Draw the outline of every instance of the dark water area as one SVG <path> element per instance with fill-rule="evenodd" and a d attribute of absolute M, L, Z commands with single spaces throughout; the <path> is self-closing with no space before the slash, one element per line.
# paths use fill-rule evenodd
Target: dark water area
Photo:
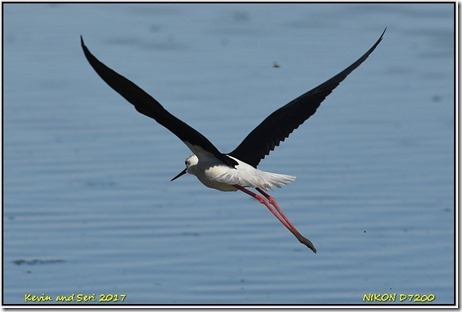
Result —
<path fill-rule="evenodd" d="M 4 304 L 34 303 L 27 294 L 52 298 L 48 303 L 57 303 L 56 296 L 66 296 L 77 303 L 77 295 L 87 295 L 88 303 L 100 303 L 101 295 L 118 295 L 117 300 L 126 304 L 366 304 L 370 294 L 397 294 L 397 299 L 388 303 L 415 303 L 409 298 L 400 302 L 399 294 L 433 296 L 432 304 L 454 304 L 454 6 L 449 4 L 121 4 L 4 4 L 4 96 L 3 109 L 4 167 L 3 252 Z M 97 76 L 86 61 L 80 47 L 80 34 L 97 58 L 142 87 L 174 114 L 208 137 L 222 152 L 230 152 L 266 115 L 346 68 L 375 42 L 385 27 L 387 31 L 378 49 L 325 100 L 318 111 L 260 164 L 259 169 L 298 176 L 294 182 L 271 193 L 300 231 L 314 242 L 318 250 L 316 255 L 302 245 L 259 203 L 242 193 L 225 193 L 206 188 L 190 175 L 170 183 L 170 179 L 184 167 L 184 160 L 191 151 L 167 130 L 139 113 Z M 102 297 L 114 303 L 116 297 Z"/>

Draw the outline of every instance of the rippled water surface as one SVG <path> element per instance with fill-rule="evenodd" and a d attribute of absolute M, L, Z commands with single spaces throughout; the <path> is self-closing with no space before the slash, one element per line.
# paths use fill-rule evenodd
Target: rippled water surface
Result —
<path fill-rule="evenodd" d="M 364 304 L 366 294 L 433 294 L 436 304 L 449 304 L 454 302 L 454 26 L 453 5 L 391 4 L 380 5 L 246 4 L 187 5 L 183 4 L 93 5 L 71 4 L 4 4 L 4 246 L 4 304 L 24 304 L 28 294 L 50 296 L 56 304 L 56 296 L 65 296 L 75 304 L 78 294 L 87 295 L 90 303 L 106 294 L 116 294 L 128 304 Z M 137 112 L 97 76 L 86 61 L 80 48 L 79 35 L 98 58 L 142 87 L 173 113 L 207 136 L 223 153 L 231 150 L 269 113 L 349 66 L 373 44 L 386 26 L 387 32 L 377 50 L 328 97 L 316 114 L 259 165 L 262 170 L 297 175 L 297 181 L 272 193 L 301 232 L 308 236 L 319 250 L 316 255 L 302 245 L 261 205 L 243 193 L 225 193 L 205 188 L 191 175 L 169 182 L 181 170 L 190 151 L 166 129 Z"/>

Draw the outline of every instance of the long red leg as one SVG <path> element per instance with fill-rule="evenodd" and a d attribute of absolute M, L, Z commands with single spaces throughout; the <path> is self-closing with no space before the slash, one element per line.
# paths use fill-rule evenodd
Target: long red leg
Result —
<path fill-rule="evenodd" d="M 258 200 L 267 207 L 274 216 L 295 236 L 296 236 L 298 240 L 309 248 L 316 254 L 316 249 L 311 241 L 300 234 L 299 232 L 286 216 L 273 197 L 258 188 L 256 189 L 261 193 L 262 193 L 264 197 L 238 185 L 233 185 L 238 189 Z"/>
<path fill-rule="evenodd" d="M 272 205 L 276 208 L 278 212 L 281 216 L 286 222 L 288 224 L 289 224 L 291 229 L 293 230 L 295 236 L 296 235 L 297 237 L 297 234 L 300 235 L 299 231 L 296 228 L 291 222 L 280 207 L 279 206 L 274 198 L 270 195 L 265 192 L 261 189 L 257 187 L 256 190 L 258 191 L 263 195 L 264 195 L 271 205 Z"/>
<path fill-rule="evenodd" d="M 256 190 L 258 191 L 267 198 L 270 203 L 275 207 L 283 219 L 290 225 L 291 231 L 297 238 L 301 243 L 305 245 L 309 248 L 315 253 L 317 252 L 316 248 L 315 248 L 313 243 L 307 238 L 300 234 L 300 233 L 296 228 L 290 221 L 283 211 L 279 206 L 274 198 L 270 195 L 265 192 L 261 189 L 257 187 Z"/>
<path fill-rule="evenodd" d="M 282 217 L 274 207 L 270 206 L 268 202 L 265 198 L 260 195 L 253 192 L 245 188 L 238 185 L 235 185 L 236 188 L 253 197 L 266 206 L 275 217 L 287 228 L 293 233 L 294 233 L 292 228 L 290 224 L 288 224 L 286 220 Z"/>

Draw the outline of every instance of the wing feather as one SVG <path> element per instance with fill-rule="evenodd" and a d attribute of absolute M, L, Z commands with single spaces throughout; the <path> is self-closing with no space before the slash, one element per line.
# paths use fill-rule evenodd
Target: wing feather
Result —
<path fill-rule="evenodd" d="M 338 74 L 311 90 L 300 96 L 272 113 L 247 136 L 236 149 L 228 154 L 251 165 L 256 168 L 260 161 L 272 151 L 292 133 L 296 129 L 315 113 L 321 103 L 346 77 L 362 63 L 366 60 L 368 56 L 372 53 L 381 41 L 386 29 L 386 27 L 380 37 L 372 47 L 362 56 L 358 60 Z"/>
<path fill-rule="evenodd" d="M 237 165 L 236 161 L 219 152 L 217 148 L 204 136 L 200 133 L 167 111 L 160 103 L 131 81 L 119 74 L 98 60 L 88 49 L 85 45 L 81 36 L 81 45 L 86 58 L 95 71 L 109 86 L 117 92 L 129 102 L 134 105 L 135 109 L 142 114 L 152 118 L 172 132 L 179 138 L 194 152 L 191 146 L 199 146 L 205 151 L 210 153 L 228 165 L 233 167 Z"/>

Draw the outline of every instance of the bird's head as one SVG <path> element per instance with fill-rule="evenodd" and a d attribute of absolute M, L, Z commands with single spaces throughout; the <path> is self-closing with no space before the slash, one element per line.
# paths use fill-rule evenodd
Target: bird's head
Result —
<path fill-rule="evenodd" d="M 186 158 L 185 162 L 186 168 L 183 170 L 170 181 L 173 181 L 178 178 L 187 173 L 189 173 L 193 174 L 194 167 L 198 164 L 198 157 L 195 155 L 193 154 Z"/>

